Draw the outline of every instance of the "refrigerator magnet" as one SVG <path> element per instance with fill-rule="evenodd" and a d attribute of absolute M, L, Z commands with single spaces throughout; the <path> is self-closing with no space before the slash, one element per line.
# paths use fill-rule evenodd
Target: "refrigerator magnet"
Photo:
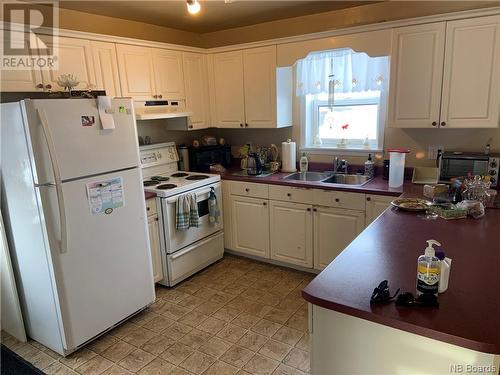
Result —
<path fill-rule="evenodd" d="M 93 116 L 81 116 L 81 126 L 84 127 L 90 127 L 94 125 L 95 123 L 95 117 Z"/>

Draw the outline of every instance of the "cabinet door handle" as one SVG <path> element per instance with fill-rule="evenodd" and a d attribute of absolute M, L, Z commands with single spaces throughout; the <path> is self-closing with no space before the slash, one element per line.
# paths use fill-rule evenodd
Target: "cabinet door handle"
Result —
<path fill-rule="evenodd" d="M 444 122 L 441 122 L 440 126 L 446 126 L 446 122 L 442 121 Z"/>
<path fill-rule="evenodd" d="M 189 129 L 193 129 L 193 125 L 189 125 L 188 129 L 189 127 Z"/>
<path fill-rule="evenodd" d="M 161 99 L 162 99 L 162 95 L 161 93 L 158 97 Z"/>
<path fill-rule="evenodd" d="M 45 84 L 45 88 L 49 90 L 52 89 L 52 85 L 51 84 L 47 84 L 46 86 Z"/>
<path fill-rule="evenodd" d="M 240 123 L 240 127 L 243 127 L 244 126 L 243 123 Z"/>
<path fill-rule="evenodd" d="M 155 218 L 155 221 L 159 221 L 159 219 L 157 218 Z"/>
<path fill-rule="evenodd" d="M 245 188 L 245 191 L 248 192 L 251 190 L 249 188 Z"/>
<path fill-rule="evenodd" d="M 317 212 L 317 209 L 315 208 L 313 208 L 313 212 Z"/>
<path fill-rule="evenodd" d="M 437 126 L 437 122 L 435 120 L 433 123 L 432 121 L 432 126 L 435 126 L 433 127 Z"/>
<path fill-rule="evenodd" d="M 311 208 L 307 208 L 307 211 L 311 211 Z"/>
<path fill-rule="evenodd" d="M 150 207 L 146 207 L 146 210 L 149 211 L 150 211 Z"/>
<path fill-rule="evenodd" d="M 158 98 L 158 95 L 153 95 L 153 98 L 156 98 L 154 99 Z"/>
<path fill-rule="evenodd" d="M 267 202 L 263 202 L 263 206 L 267 206 Z"/>
<path fill-rule="evenodd" d="M 340 202 L 340 199 L 339 198 L 335 198 L 335 202 Z"/>
<path fill-rule="evenodd" d="M 367 201 L 371 201 L 371 198 L 369 197 L 366 198 Z"/>
<path fill-rule="evenodd" d="M 43 89 L 44 87 L 42 83 L 40 83 L 35 86 L 35 87 L 39 89 Z"/>
<path fill-rule="evenodd" d="M 248 127 L 249 126 L 248 123 L 245 123 L 245 127 Z"/>
<path fill-rule="evenodd" d="M 291 197 L 292 194 L 291 193 L 287 193 L 287 196 L 290 197 Z"/>

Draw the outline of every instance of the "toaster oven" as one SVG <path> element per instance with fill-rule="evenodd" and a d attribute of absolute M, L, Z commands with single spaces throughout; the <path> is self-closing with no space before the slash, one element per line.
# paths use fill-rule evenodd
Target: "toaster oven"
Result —
<path fill-rule="evenodd" d="M 500 154 L 490 154 L 488 155 L 479 153 L 459 152 L 444 152 L 441 157 L 439 162 L 440 168 L 440 182 L 449 182 L 452 178 L 471 175 L 490 175 L 492 186 L 497 186 L 498 182 L 498 178 L 500 161 Z"/>

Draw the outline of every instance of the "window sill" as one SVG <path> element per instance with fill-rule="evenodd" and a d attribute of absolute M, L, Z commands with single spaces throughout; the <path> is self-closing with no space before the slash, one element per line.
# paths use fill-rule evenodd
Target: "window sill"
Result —
<path fill-rule="evenodd" d="M 340 155 L 363 156 L 367 156 L 368 154 L 383 153 L 383 149 L 373 148 L 375 149 L 368 149 L 362 148 L 364 149 L 354 148 L 333 148 L 335 147 L 330 148 L 324 147 L 320 148 L 310 147 L 304 147 L 300 148 L 300 152 L 306 152 L 312 155 Z"/>

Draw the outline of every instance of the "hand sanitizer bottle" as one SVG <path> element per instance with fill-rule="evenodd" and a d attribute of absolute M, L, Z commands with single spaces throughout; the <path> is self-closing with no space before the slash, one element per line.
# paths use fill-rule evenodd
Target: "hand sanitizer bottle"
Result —
<path fill-rule="evenodd" d="M 438 296 L 441 265 L 439 260 L 435 255 L 434 245 L 441 246 L 441 244 L 437 241 L 432 239 L 426 241 L 428 245 L 425 251 L 425 253 L 418 258 L 417 275 L 417 296 L 424 294 L 432 294 Z"/>
<path fill-rule="evenodd" d="M 308 159 L 305 152 L 303 152 L 302 154 L 302 158 L 301 156 L 299 165 L 300 163 L 299 169 L 300 167 L 300 172 L 307 172 L 308 170 Z"/>

